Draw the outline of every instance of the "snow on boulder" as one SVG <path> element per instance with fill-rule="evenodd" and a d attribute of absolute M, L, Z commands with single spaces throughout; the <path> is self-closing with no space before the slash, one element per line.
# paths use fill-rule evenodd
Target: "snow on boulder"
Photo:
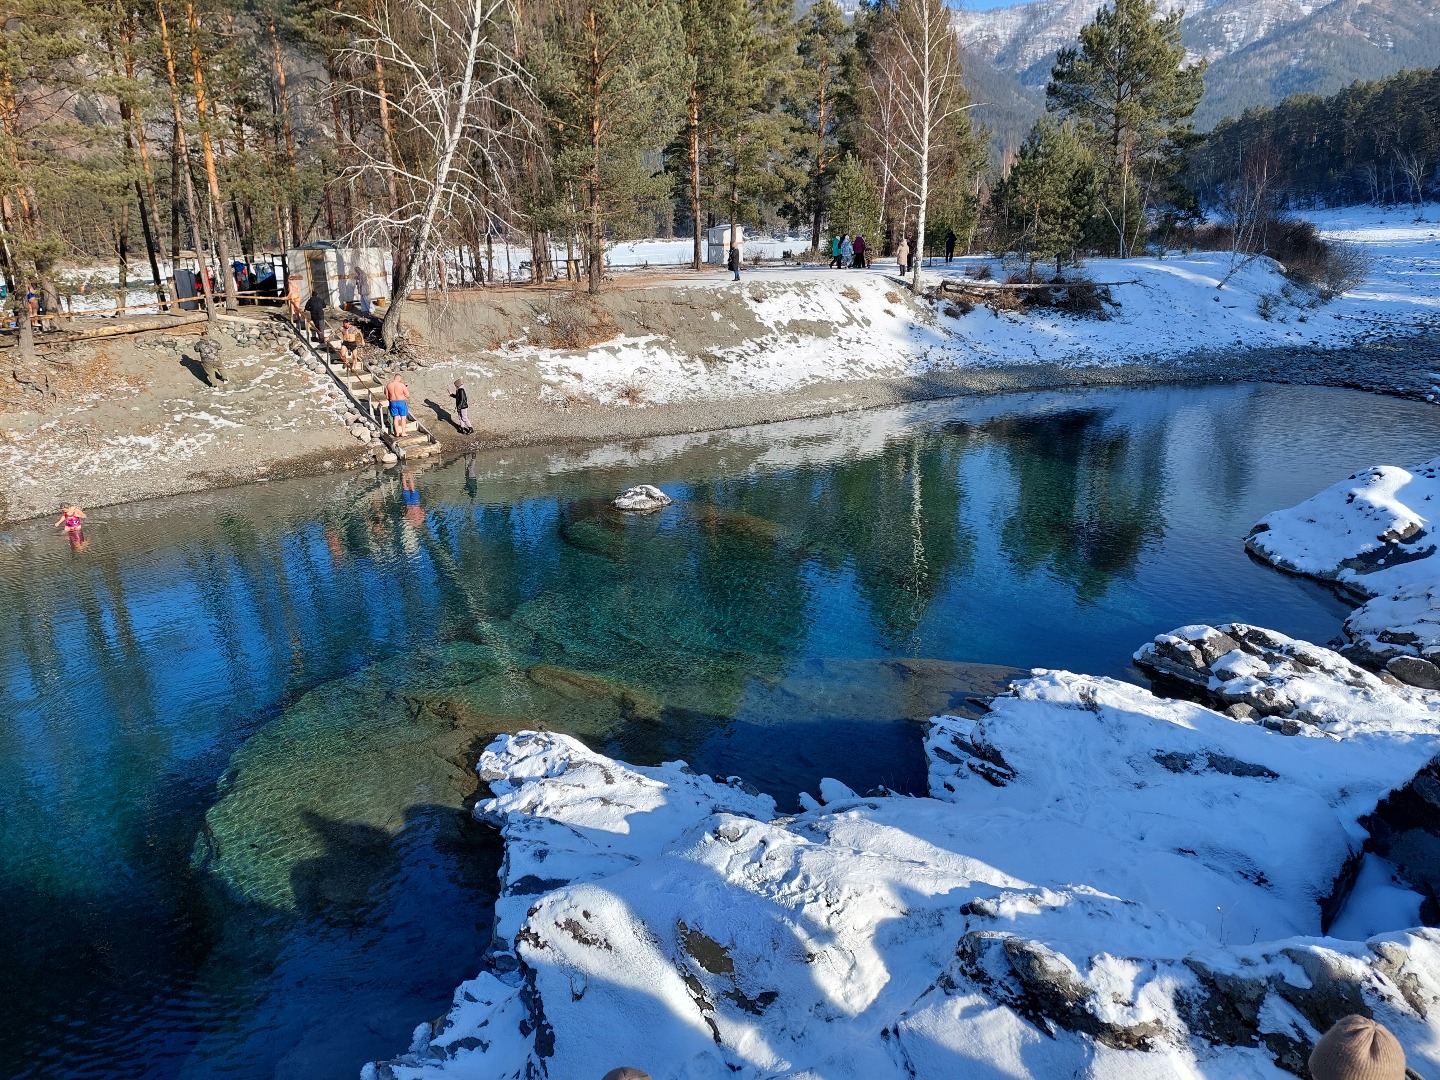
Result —
<path fill-rule="evenodd" d="M 1367 835 L 1360 822 L 1440 751 L 1440 737 L 1423 723 L 1421 695 L 1333 711 L 1327 737 L 1293 738 L 1119 681 L 1042 671 L 997 698 L 982 718 L 935 717 L 926 740 L 932 797 L 860 796 L 821 786 L 834 805 L 776 818 L 772 801 L 674 763 L 641 769 L 602 757 L 567 736 L 529 732 L 497 738 L 480 761 L 493 795 L 476 812 L 500 828 L 506 848 L 490 969 L 456 991 L 454 1009 L 403 1057 L 377 1066 L 378 1078 L 592 1076 L 621 1063 L 642 1067 L 657 1079 L 878 1080 L 957 1075 L 1167 1078 L 1302 1075 L 1307 1049 L 1341 1014 L 1370 1011 L 1395 1031 L 1422 1073 L 1440 1069 L 1440 934 L 1397 926 L 1364 944 L 1320 938 Z M 1348 684 L 1348 670 L 1326 660 L 1304 677 L 1361 700 L 1372 687 Z M 1213 629 L 1173 635 L 1219 665 L 1232 651 Z"/>
<path fill-rule="evenodd" d="M 1387 667 L 1404 681 L 1430 689 L 1440 689 L 1435 680 L 1440 674 L 1440 580 L 1410 584 L 1372 599 L 1351 614 L 1344 626 L 1345 635 L 1353 643 L 1343 651 L 1358 662 L 1374 667 Z"/>
<path fill-rule="evenodd" d="M 1362 668 L 1338 653 L 1258 627 L 1235 623 L 1217 627 L 1187 626 L 1157 637 L 1134 654 L 1138 666 L 1152 674 L 1181 682 L 1208 701 L 1239 719 L 1252 719 L 1289 735 L 1343 736 L 1375 730 L 1440 733 L 1440 696 L 1411 688 Z"/>
<path fill-rule="evenodd" d="M 673 500 L 662 491 L 651 485 L 639 485 L 627 489 L 614 499 L 612 505 L 616 508 L 623 511 L 648 512 L 660 509 L 671 504 Z"/>
<path fill-rule="evenodd" d="M 1440 457 L 1408 470 L 1388 465 L 1366 469 L 1291 508 L 1269 514 L 1256 525 L 1245 543 L 1251 552 L 1285 570 L 1347 584 L 1368 597 L 1417 581 L 1432 582 L 1440 578 L 1434 559 L 1436 544 L 1429 534 L 1433 516 L 1440 510 Z"/>
<path fill-rule="evenodd" d="M 1249 551 L 1283 569 L 1343 584 L 1370 600 L 1347 620 L 1345 631 L 1351 643 L 1344 651 L 1352 660 L 1373 668 L 1385 668 L 1403 681 L 1427 689 L 1440 689 L 1440 560 L 1432 534 L 1433 520 L 1440 508 L 1440 457 L 1408 470 L 1387 466 L 1365 470 L 1290 509 L 1270 514 L 1257 524 L 1246 542 Z"/>

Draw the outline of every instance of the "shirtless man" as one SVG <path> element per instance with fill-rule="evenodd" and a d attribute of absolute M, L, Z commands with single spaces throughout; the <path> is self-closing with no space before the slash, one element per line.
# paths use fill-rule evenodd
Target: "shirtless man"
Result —
<path fill-rule="evenodd" d="M 288 305 L 290 320 L 295 327 L 303 330 L 305 319 L 297 279 L 291 278 L 288 287 L 286 298 Z"/>
<path fill-rule="evenodd" d="M 395 425 L 396 438 L 404 438 L 407 432 L 408 422 L 408 404 L 409 390 L 397 372 L 385 388 L 385 393 L 392 419 Z"/>
<path fill-rule="evenodd" d="M 360 349 L 363 343 L 363 333 L 349 320 L 345 320 L 342 325 L 340 356 L 347 370 L 355 371 L 359 360 Z"/>

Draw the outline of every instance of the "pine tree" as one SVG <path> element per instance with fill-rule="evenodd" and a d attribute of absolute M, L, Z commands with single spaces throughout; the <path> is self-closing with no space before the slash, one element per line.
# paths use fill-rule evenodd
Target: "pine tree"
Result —
<path fill-rule="evenodd" d="M 669 196 L 669 181 L 660 170 L 659 153 L 683 122 L 684 94 L 689 72 L 678 5 L 672 0 L 567 0 L 554 6 L 537 53 L 543 99 L 555 137 L 554 168 L 559 183 L 577 193 L 576 217 L 583 229 L 589 291 L 597 293 L 602 282 L 605 239 L 632 231 L 643 211 Z"/>
<path fill-rule="evenodd" d="M 18 354 L 27 363 L 34 359 L 31 325 L 23 313 L 27 287 L 38 287 L 53 313 L 55 300 L 54 266 L 67 252 L 63 212 L 84 194 L 81 171 L 75 164 L 93 153 L 95 133 L 65 108 L 67 101 L 85 88 L 91 74 L 88 66 L 87 39 L 94 31 L 91 10 L 77 0 L 25 0 L 8 6 L 0 39 L 0 265 L 16 316 Z"/>
<path fill-rule="evenodd" d="M 1063 258 L 1079 245 L 1096 211 L 1097 172 L 1092 154 L 1075 133 L 1073 126 L 1044 116 L 1033 127 L 1008 175 L 997 185 L 991 199 L 1002 216 L 1013 248 L 1028 255 L 1032 271 L 1037 260 L 1055 258 L 1058 272 Z"/>
<path fill-rule="evenodd" d="M 798 51 L 800 61 L 796 96 L 797 114 L 805 126 L 810 144 L 806 147 L 812 248 L 820 246 L 828 186 L 840 151 L 841 134 L 851 119 L 853 103 L 846 77 L 852 65 L 850 59 L 854 46 L 853 35 L 834 0 L 818 0 L 800 20 Z"/>
<path fill-rule="evenodd" d="M 794 158 L 793 141 L 798 132 L 797 122 L 775 107 L 789 95 L 796 73 L 795 29 L 790 19 L 791 0 L 719 0 L 716 5 L 716 54 L 709 59 L 715 66 L 714 136 L 711 178 L 716 194 L 725 207 L 730 225 L 735 227 L 743 213 L 756 213 L 761 202 L 778 200 L 785 193 L 781 163 Z"/>
<path fill-rule="evenodd" d="M 1182 10 L 1160 17 L 1154 0 L 1112 0 L 1081 33 L 1079 46 L 1060 50 L 1047 89 L 1047 108 L 1077 119 L 1081 136 L 1096 152 L 1104 166 L 1103 205 L 1122 258 L 1145 242 L 1147 210 L 1178 164 L 1177 147 L 1203 94 L 1204 63 L 1184 66 L 1185 51 L 1180 39 Z"/>
<path fill-rule="evenodd" d="M 874 180 L 854 153 L 847 153 L 842 160 L 834 179 L 830 200 L 830 231 L 835 234 L 866 235 L 874 237 L 879 235 L 881 210 L 879 189 Z"/>

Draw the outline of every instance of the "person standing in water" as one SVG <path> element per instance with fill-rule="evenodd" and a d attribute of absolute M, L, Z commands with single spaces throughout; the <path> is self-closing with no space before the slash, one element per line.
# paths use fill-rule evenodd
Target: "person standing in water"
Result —
<path fill-rule="evenodd" d="M 83 510 L 77 506 L 67 505 L 61 508 L 59 519 L 54 523 L 55 527 L 62 528 L 74 552 L 80 552 L 84 550 L 87 543 L 83 531 L 83 522 L 86 516 Z"/>
<path fill-rule="evenodd" d="M 462 434 L 473 434 L 473 430 L 468 413 L 468 397 L 461 379 L 457 378 L 454 382 L 455 389 L 450 396 L 454 399 L 459 429 Z"/>
<path fill-rule="evenodd" d="M 59 518 L 53 526 L 62 528 L 68 533 L 79 532 L 82 528 L 83 522 L 86 516 L 83 510 L 77 506 L 71 505 L 66 505 L 61 508 Z"/>
<path fill-rule="evenodd" d="M 385 395 L 389 405 L 389 411 L 395 427 L 396 438 L 404 438 L 407 432 L 408 420 L 408 404 L 409 390 L 397 371 L 385 388 Z"/>

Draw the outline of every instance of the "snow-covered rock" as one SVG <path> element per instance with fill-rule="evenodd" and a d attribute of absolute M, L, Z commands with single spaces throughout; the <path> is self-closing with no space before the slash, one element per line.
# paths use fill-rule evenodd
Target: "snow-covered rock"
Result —
<path fill-rule="evenodd" d="M 1361 861 L 1365 817 L 1440 751 L 1440 725 L 1426 718 L 1429 699 L 1275 635 L 1269 667 L 1296 703 L 1326 703 L 1311 738 L 1296 738 L 1116 681 L 1050 671 L 1018 683 L 978 719 L 935 717 L 926 741 L 932 798 L 862 797 L 829 783 L 799 816 L 776 817 L 772 800 L 673 764 L 641 769 L 610 760 L 559 734 L 523 733 L 496 739 L 480 762 L 493 794 L 476 812 L 499 827 L 507 844 L 491 969 L 458 989 L 453 1010 L 405 1057 L 379 1066 L 379 1077 L 589 1077 L 619 1063 L 641 1066 L 658 1080 L 747 1077 L 845 1080 L 977 1075 L 1053 1077 L 1265 1077 L 1299 1074 L 1310 1044 L 1341 1014 L 1369 1011 L 1397 1033 L 1420 1072 L 1440 1069 L 1440 932 L 1397 924 L 1365 943 L 1320 937 Z M 1191 627 L 1171 635 L 1219 665 L 1259 660 L 1233 636 Z M 1335 699 L 1389 693 L 1347 711 Z"/>
<path fill-rule="evenodd" d="M 1368 601 L 1346 621 L 1345 631 L 1352 644 L 1344 652 L 1353 659 L 1374 668 L 1384 667 L 1403 681 L 1429 689 L 1440 689 L 1440 560 L 1432 532 L 1440 504 L 1440 457 L 1410 469 L 1382 466 L 1363 470 L 1294 507 L 1268 515 L 1257 524 L 1247 540 L 1247 549 L 1284 570 L 1341 583 Z"/>
<path fill-rule="evenodd" d="M 1440 732 L 1440 696 L 1413 689 L 1356 665 L 1337 653 L 1263 628 L 1236 623 L 1215 627 L 1191 625 L 1157 637 L 1133 655 L 1138 665 L 1151 673 L 1188 684 L 1217 707 L 1240 719 L 1255 719 L 1286 734 L 1344 735 L 1374 727 L 1375 716 L 1384 716 L 1388 731 Z"/>
<path fill-rule="evenodd" d="M 1284 570 L 1345 584 L 1365 596 L 1375 596 L 1416 582 L 1432 583 L 1440 577 L 1435 560 L 1436 543 L 1429 533 L 1434 515 L 1440 510 L 1440 457 L 1409 470 L 1386 465 L 1360 471 L 1294 507 L 1269 514 L 1256 525 L 1245 543 L 1250 551 Z"/>
<path fill-rule="evenodd" d="M 614 499 L 612 505 L 617 509 L 624 511 L 648 512 L 660 509 L 671 504 L 673 500 L 661 490 L 651 485 L 639 485 L 627 489 Z"/>

